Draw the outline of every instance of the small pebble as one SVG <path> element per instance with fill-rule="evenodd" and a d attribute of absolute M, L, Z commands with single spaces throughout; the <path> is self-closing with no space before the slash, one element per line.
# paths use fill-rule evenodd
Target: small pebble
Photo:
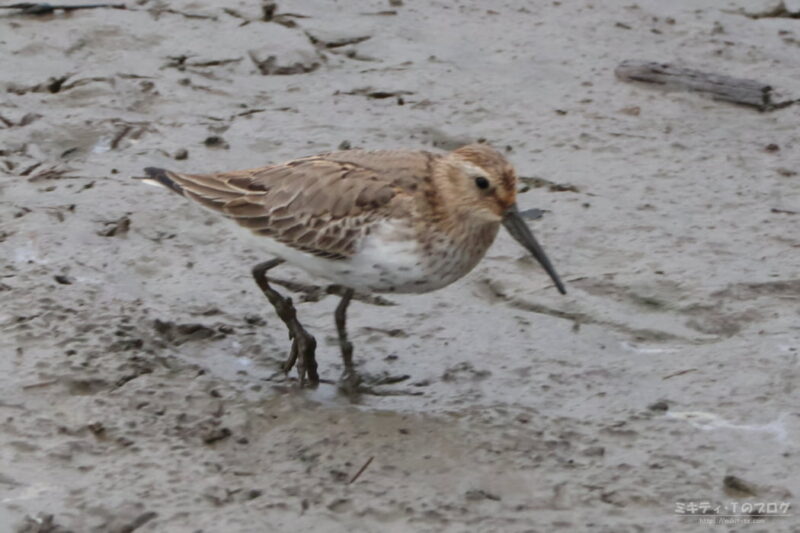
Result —
<path fill-rule="evenodd" d="M 592 446 L 583 450 L 582 453 L 584 456 L 591 457 L 600 457 L 604 456 L 605 452 L 605 448 L 601 446 Z"/>
<path fill-rule="evenodd" d="M 669 407 L 668 403 L 665 401 L 661 400 L 649 405 L 648 408 L 649 410 L 654 411 L 664 412 L 668 411 Z"/>
<path fill-rule="evenodd" d="M 737 497 L 748 496 L 755 496 L 757 493 L 757 488 L 752 484 L 734 475 L 726 475 L 723 480 L 723 488 L 729 495 Z"/>
<path fill-rule="evenodd" d="M 220 136 L 213 135 L 215 136 L 210 136 L 206 138 L 203 142 L 207 147 L 212 148 L 223 148 L 227 149 L 229 146 L 227 142 Z"/>

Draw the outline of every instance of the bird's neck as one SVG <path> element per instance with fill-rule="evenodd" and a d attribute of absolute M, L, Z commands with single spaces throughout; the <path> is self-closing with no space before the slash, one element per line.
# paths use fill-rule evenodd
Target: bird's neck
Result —
<path fill-rule="evenodd" d="M 454 210 L 450 209 L 432 213 L 434 222 L 433 226 L 457 248 L 468 249 L 480 259 L 495 239 L 501 222 L 489 221 L 476 216 L 468 208 Z"/>

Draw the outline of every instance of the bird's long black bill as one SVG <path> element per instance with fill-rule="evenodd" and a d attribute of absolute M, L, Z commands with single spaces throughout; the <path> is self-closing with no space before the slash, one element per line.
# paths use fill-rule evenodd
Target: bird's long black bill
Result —
<path fill-rule="evenodd" d="M 535 258 L 549 275 L 552 279 L 556 287 L 561 294 L 566 294 L 565 288 L 559 277 L 542 248 L 536 240 L 528 226 L 521 216 L 516 205 L 507 210 L 502 223 L 515 240 L 516 240 L 532 253 Z"/>

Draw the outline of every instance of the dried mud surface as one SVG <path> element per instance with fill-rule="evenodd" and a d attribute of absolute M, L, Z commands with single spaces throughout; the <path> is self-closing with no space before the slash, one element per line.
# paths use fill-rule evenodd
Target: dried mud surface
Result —
<path fill-rule="evenodd" d="M 788 501 L 798 510 L 800 415 L 800 135 L 797 106 L 765 114 L 691 95 L 620 83 L 612 71 L 624 59 L 653 59 L 767 82 L 800 95 L 800 24 L 766 1 L 523 2 L 309 1 L 280 4 L 272 21 L 264 22 L 257 2 L 144 1 L 123 10 L 97 9 L 36 18 L 0 13 L 0 488 L 0 530 L 97 532 L 428 531 L 707 531 L 697 520 L 675 515 L 676 502 Z M 459 283 L 434 294 L 392 298 L 396 307 L 351 306 L 350 329 L 362 371 L 411 376 L 388 390 L 417 392 L 416 396 L 366 397 L 353 404 L 327 384 L 312 392 L 269 380 L 288 349 L 284 330 L 250 278 L 249 267 L 266 257 L 213 215 L 129 178 L 152 164 L 191 172 L 247 168 L 344 146 L 446 149 L 481 137 L 507 151 L 527 184 L 519 204 L 545 212 L 533 225 L 570 289 L 562 298 L 524 252 L 504 234 L 476 270 Z M 321 375 L 334 380 L 341 370 L 332 319 L 335 297 L 298 306 L 302 319 L 317 334 Z M 800 521 L 790 517 L 747 526 L 717 526 L 717 530 L 800 531 Z M 283 277 L 306 281 L 302 273 L 284 268 Z"/>

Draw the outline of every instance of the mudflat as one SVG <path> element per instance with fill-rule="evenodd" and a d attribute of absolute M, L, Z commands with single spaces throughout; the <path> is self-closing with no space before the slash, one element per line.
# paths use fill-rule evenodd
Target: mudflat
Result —
<path fill-rule="evenodd" d="M 674 62 L 690 68 L 761 81 L 800 97 L 800 24 L 789 12 L 800 6 L 763 1 L 457 2 L 380 1 L 279 3 L 267 18 L 259 2 L 142 1 L 122 9 L 102 8 L 34 16 L 3 10 L 0 21 L 0 530 L 97 532 L 428 531 L 707 531 L 698 516 L 684 516 L 687 506 L 704 504 L 735 515 L 745 503 L 787 503 L 796 516 L 800 430 L 800 133 L 797 106 L 764 113 L 688 93 L 624 83 L 613 76 L 616 65 L 628 59 Z M 267 258 L 253 242 L 236 239 L 227 222 L 178 197 L 132 180 L 146 165 L 200 173 L 254 167 L 344 147 L 447 150 L 480 138 L 502 150 L 523 176 L 519 207 L 545 212 L 531 224 L 570 291 L 563 298 L 525 250 L 503 233 L 478 268 L 459 282 L 433 294 L 389 297 L 395 306 L 351 305 L 348 325 L 361 372 L 410 376 L 383 389 L 402 395 L 343 398 L 329 382 L 307 391 L 274 376 L 289 347 L 284 328 L 252 280 L 249 268 Z M 332 315 L 337 298 L 298 304 L 299 317 L 317 337 L 321 378 L 334 382 L 342 372 Z M 751 531 L 797 531 L 797 517 L 752 518 Z M 306 283 L 321 282 L 287 266 L 278 276 Z"/>

